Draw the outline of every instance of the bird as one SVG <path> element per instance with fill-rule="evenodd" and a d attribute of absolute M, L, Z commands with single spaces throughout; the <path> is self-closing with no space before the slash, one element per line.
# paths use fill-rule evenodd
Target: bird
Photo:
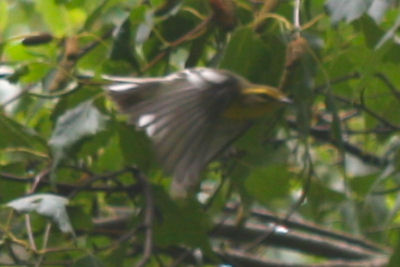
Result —
<path fill-rule="evenodd" d="M 202 171 L 206 168 L 208 164 L 222 154 L 241 136 L 250 128 L 257 119 L 265 115 L 273 113 L 291 101 L 284 92 L 273 86 L 254 84 L 243 77 L 227 70 L 201 67 L 181 70 L 163 77 L 151 77 L 147 78 L 104 76 L 108 83 L 105 88 L 111 98 L 117 105 L 118 109 L 128 117 L 128 123 L 135 125 L 138 129 L 143 130 L 153 143 L 158 158 L 164 170 L 173 177 L 170 191 L 172 198 L 186 198 L 194 193 L 200 184 Z"/>

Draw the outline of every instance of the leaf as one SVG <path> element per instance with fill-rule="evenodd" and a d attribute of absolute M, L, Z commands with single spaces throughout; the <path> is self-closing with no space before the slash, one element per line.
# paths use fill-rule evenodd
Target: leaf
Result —
<path fill-rule="evenodd" d="M 111 52 L 110 58 L 113 60 L 119 60 L 126 61 L 137 69 L 140 67 L 134 56 L 132 52 L 133 51 L 131 41 L 131 23 L 129 19 L 126 19 L 124 23 L 118 28 L 118 31 L 115 31 L 114 38 L 113 46 Z"/>
<path fill-rule="evenodd" d="M 83 267 L 81 266 L 88 267 L 103 267 L 104 265 L 100 259 L 95 256 L 91 254 L 90 254 L 76 260 L 72 266 L 73 267 Z"/>
<path fill-rule="evenodd" d="M 26 128 L 13 120 L 2 115 L 0 115 L 0 127 L 1 131 L 0 144 L 0 148 L 13 147 L 22 147 L 39 148 L 43 149 L 45 147 L 45 143 L 35 132 L 30 129 Z"/>
<path fill-rule="evenodd" d="M 54 34 L 58 36 L 62 36 L 66 34 L 69 28 L 67 11 L 63 5 L 57 5 L 56 0 L 48 0 L 44 1 L 36 1 L 36 7 L 37 11 L 42 15 L 44 20 L 50 28 Z"/>
<path fill-rule="evenodd" d="M 16 162 L 10 162 L 7 164 L 2 163 L 0 166 L 0 192 L 1 198 L 3 202 L 11 200 L 21 196 L 26 192 L 26 186 L 22 183 L 15 183 L 15 181 L 4 179 L 4 175 L 11 174 L 15 176 L 24 176 L 24 163 L 19 161 Z M 1 153 L 0 156 L 1 159 Z"/>
<path fill-rule="evenodd" d="M 31 53 L 31 50 L 27 47 L 25 46 L 21 43 L 8 43 L 6 44 L 4 53 L 14 61 L 37 60 L 37 56 Z"/>
<path fill-rule="evenodd" d="M 208 239 L 206 237 L 210 226 L 209 217 L 204 214 L 204 210 L 200 207 L 199 203 L 192 201 L 178 202 L 180 203 L 173 202 L 164 194 L 159 194 L 158 196 L 157 207 L 159 207 L 163 215 L 163 223 L 155 226 L 155 241 L 161 246 L 166 246 L 178 243 L 180 243 L 194 247 L 199 247 L 205 250 L 209 249 Z"/>
<path fill-rule="evenodd" d="M 111 171 L 121 169 L 124 167 L 124 160 L 119 142 L 118 136 L 113 136 L 109 138 L 108 138 L 107 142 L 103 144 L 104 149 L 104 153 L 101 153 L 101 155 L 99 155 L 98 160 L 93 164 L 93 168 L 97 171 Z M 100 145 L 101 146 L 100 142 L 98 145 L 97 143 L 97 149 Z"/>
<path fill-rule="evenodd" d="M 346 199 L 344 194 L 341 192 L 335 190 L 318 181 L 313 181 L 311 185 L 311 187 L 307 195 L 307 196 L 310 201 L 310 205 L 314 206 L 325 205 L 339 205 L 339 203 L 341 203 Z"/>
<path fill-rule="evenodd" d="M 325 5 L 327 9 L 331 16 L 332 23 L 337 24 L 340 20 L 344 20 L 349 23 L 361 17 L 366 12 L 376 23 L 380 23 L 390 6 L 393 1 L 391 0 L 329 0 Z"/>
<path fill-rule="evenodd" d="M 397 229 L 396 233 L 397 243 L 389 262 L 388 267 L 396 267 L 400 265 L 400 233 Z M 392 235 L 393 237 L 393 234 Z"/>
<path fill-rule="evenodd" d="M 85 101 L 90 101 L 94 95 L 101 93 L 102 93 L 102 89 L 94 87 L 83 86 L 79 86 L 79 87 L 73 94 L 69 94 L 61 98 L 56 105 L 52 111 L 51 120 L 52 120 L 54 124 L 58 118 L 67 111 L 67 110 L 72 109 Z"/>
<path fill-rule="evenodd" d="M 151 11 L 147 11 L 145 15 L 145 21 L 139 25 L 139 26 L 136 33 L 135 40 L 137 44 L 142 44 L 149 38 L 151 31 L 153 27 L 154 22 L 153 17 L 153 12 Z"/>
<path fill-rule="evenodd" d="M 6 206 L 14 209 L 19 212 L 24 213 L 36 212 L 41 215 L 49 218 L 53 220 L 58 226 L 61 231 L 65 233 L 70 233 L 74 234 L 74 232 L 71 224 L 66 209 L 66 205 L 70 202 L 67 198 L 50 194 L 35 194 L 32 195 L 16 199 L 7 203 Z"/>
<path fill-rule="evenodd" d="M 248 192 L 258 200 L 264 203 L 266 203 L 274 199 L 281 197 L 285 197 L 289 190 L 289 181 L 290 173 L 287 169 L 287 166 L 275 164 L 264 168 L 259 168 L 252 170 L 245 182 L 245 186 Z"/>
<path fill-rule="evenodd" d="M 375 48 L 375 50 L 377 50 L 381 48 L 387 41 L 393 39 L 397 31 L 400 26 L 400 16 L 398 16 L 394 24 L 384 35 L 379 41 Z"/>
<path fill-rule="evenodd" d="M 368 12 L 367 12 L 370 17 L 373 18 L 376 23 L 377 23 L 381 22 L 386 12 L 389 8 L 391 4 L 394 1 L 390 0 L 374 0 L 368 10 Z"/>
<path fill-rule="evenodd" d="M 326 4 L 327 9 L 330 14 L 331 18 L 333 24 L 337 24 L 339 21 L 344 20 L 349 23 L 350 22 L 361 17 L 363 13 L 367 11 L 371 0 L 329 0 Z"/>
<path fill-rule="evenodd" d="M 358 194 L 363 197 L 365 197 L 367 193 L 371 192 L 372 187 L 378 178 L 375 173 L 370 175 L 363 176 L 357 177 L 352 178 L 354 179 L 350 179 L 349 184 L 351 187 L 352 191 Z"/>
<path fill-rule="evenodd" d="M 50 66 L 47 64 L 38 62 L 34 62 L 27 65 L 28 69 L 28 73 L 27 74 L 22 76 L 21 79 L 22 82 L 27 83 L 37 82 L 44 78 L 46 74 L 48 74 L 49 69 L 50 71 Z"/>
<path fill-rule="evenodd" d="M 106 117 L 97 110 L 93 105 L 91 100 L 86 101 L 74 108 L 66 111 L 63 115 L 59 117 L 56 124 L 55 129 L 50 139 L 49 144 L 55 149 L 59 149 L 63 150 L 71 146 L 81 139 L 86 136 L 95 134 L 98 132 L 103 130 L 105 125 Z"/>
<path fill-rule="evenodd" d="M 357 27 L 359 26 L 360 30 L 363 32 L 365 39 L 366 45 L 367 43 L 368 48 L 373 49 L 380 39 L 384 34 L 383 30 L 370 18 L 366 16 L 363 16 L 360 20 L 356 21 L 360 23 L 357 23 L 353 24 Z"/>
<path fill-rule="evenodd" d="M 8 5 L 7 1 L 0 1 L 0 33 L 3 32 L 7 24 L 8 18 Z"/>
<path fill-rule="evenodd" d="M 228 44 L 224 53 L 219 68 L 231 70 L 245 77 L 254 82 L 265 82 L 267 77 L 271 77 L 274 70 L 271 70 L 271 63 L 272 51 L 254 32 L 250 27 L 242 27 L 234 32 L 229 43 Z"/>
<path fill-rule="evenodd" d="M 134 163 L 138 165 L 142 170 L 146 171 L 150 169 L 154 164 L 154 160 L 155 156 L 153 152 L 152 145 L 149 139 L 143 131 L 137 131 L 134 127 L 121 123 L 117 126 L 119 138 L 119 144 L 126 164 L 130 164 Z"/>

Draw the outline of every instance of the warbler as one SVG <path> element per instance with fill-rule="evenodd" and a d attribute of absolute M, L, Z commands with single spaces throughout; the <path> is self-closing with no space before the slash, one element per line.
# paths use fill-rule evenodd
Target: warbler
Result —
<path fill-rule="evenodd" d="M 176 198 L 184 198 L 193 193 L 200 182 L 201 173 L 209 163 L 222 153 L 240 136 L 251 126 L 256 119 L 264 115 L 275 111 L 284 104 L 292 101 L 278 89 L 270 86 L 254 84 L 244 78 L 229 71 L 206 68 L 192 68 L 177 72 L 161 78 L 147 78 L 105 77 L 112 82 L 106 88 L 110 96 L 117 104 L 122 112 L 128 115 L 129 122 L 139 128 L 144 130 L 154 144 L 158 157 L 167 173 L 172 174 L 173 178 L 171 189 L 172 196 Z"/>

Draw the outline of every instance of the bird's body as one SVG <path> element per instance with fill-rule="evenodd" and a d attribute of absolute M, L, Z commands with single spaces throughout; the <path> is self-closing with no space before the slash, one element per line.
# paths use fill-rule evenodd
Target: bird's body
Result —
<path fill-rule="evenodd" d="M 129 115 L 129 122 L 144 130 L 154 143 L 158 156 L 166 171 L 172 174 L 174 178 L 171 188 L 172 194 L 177 197 L 185 197 L 198 185 L 201 172 L 206 166 L 211 161 L 247 130 L 255 119 L 275 110 L 288 100 L 284 94 L 274 87 L 252 84 L 242 77 L 225 70 L 218 70 L 207 68 L 195 68 L 177 72 L 161 78 L 137 78 L 107 77 L 112 83 L 107 88 L 111 97 L 118 105 L 121 111 Z"/>

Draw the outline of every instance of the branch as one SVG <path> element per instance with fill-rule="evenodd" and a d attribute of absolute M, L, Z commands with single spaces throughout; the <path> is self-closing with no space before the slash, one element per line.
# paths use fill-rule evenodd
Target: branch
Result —
<path fill-rule="evenodd" d="M 339 83 L 344 82 L 355 79 L 357 79 L 361 78 L 361 77 L 360 73 L 356 72 L 339 77 L 338 77 L 330 81 L 328 82 L 330 83 L 320 85 L 314 88 L 313 91 L 317 92 L 321 92 L 326 88 L 331 85 Z"/>
<path fill-rule="evenodd" d="M 63 195 L 76 194 L 75 192 L 87 191 L 94 192 L 104 192 L 108 193 L 119 192 L 132 192 L 137 193 L 141 191 L 141 186 L 137 184 L 124 186 L 96 186 L 88 185 L 83 188 L 81 184 L 73 184 L 57 182 L 50 182 L 46 176 L 46 179 L 42 179 L 39 185 L 53 186 L 54 185 L 59 191 L 63 192 Z M 30 183 L 34 182 L 35 176 L 19 176 L 12 174 L 4 172 L 0 172 L 0 179 L 3 179 L 20 183 Z M 102 179 L 113 179 L 116 177 L 112 175 L 102 177 Z M 92 182 L 99 179 L 95 178 Z"/>
<path fill-rule="evenodd" d="M 212 20 L 213 16 L 209 16 L 194 28 L 183 36 L 174 41 L 170 43 L 169 44 L 167 48 L 166 48 L 156 56 L 145 66 L 141 69 L 141 72 L 144 72 L 152 67 L 156 64 L 167 55 L 170 50 L 170 49 L 174 48 L 187 41 L 193 40 L 194 39 L 202 35 L 206 28 L 210 23 Z"/>
<path fill-rule="evenodd" d="M 213 233 L 213 237 L 222 238 L 241 243 L 251 242 L 253 240 L 266 233 L 272 232 L 268 239 L 263 241 L 263 245 L 289 248 L 319 256 L 333 259 L 338 258 L 350 260 L 364 260 L 379 256 L 381 256 L 381 253 L 344 242 L 340 240 L 333 240 L 314 235 L 301 232 L 295 229 L 287 229 L 287 232 L 281 232 L 274 231 L 275 225 L 271 225 L 268 226 L 264 224 L 246 223 L 244 227 L 238 227 L 233 220 L 228 220 L 221 224 Z"/>
<path fill-rule="evenodd" d="M 386 75 L 380 72 L 378 72 L 374 75 L 378 78 L 386 85 L 395 97 L 399 100 L 400 100 L 400 91 L 389 79 Z"/>
<path fill-rule="evenodd" d="M 247 223 L 242 227 L 237 226 L 233 220 L 224 221 L 217 221 L 215 229 L 210 232 L 211 237 L 224 240 L 225 244 L 229 245 L 228 240 L 233 241 L 235 245 L 235 249 L 227 248 L 222 250 L 220 246 L 213 247 L 213 251 L 221 257 L 223 263 L 230 263 L 236 266 L 268 267 L 275 266 L 304 266 L 304 265 L 280 262 L 262 258 L 253 254 L 243 252 L 243 245 L 254 240 L 260 236 L 270 232 L 274 232 L 268 240 L 264 240 L 263 245 L 276 247 L 293 249 L 314 255 L 319 255 L 329 259 L 317 264 L 311 264 L 306 266 L 322 267 L 335 266 L 385 266 L 388 261 L 390 249 L 380 247 L 372 243 L 341 232 L 326 229 L 309 222 L 296 219 L 288 219 L 282 227 L 286 227 L 287 232 L 272 231 L 276 226 L 275 222 L 280 222 L 283 218 L 261 208 L 251 210 L 250 219 L 261 221 L 261 224 Z M 157 248 L 154 249 L 158 253 L 164 253 L 173 258 L 184 257 L 180 264 L 189 263 L 193 264 L 195 260 L 191 249 L 181 247 Z M 128 227 L 132 214 L 128 212 L 124 217 L 126 222 L 119 216 L 118 223 L 113 225 L 110 220 L 106 223 L 98 221 L 94 223 L 96 232 L 106 233 L 110 233 L 110 224 L 119 230 Z M 236 213 L 235 204 L 228 204 L 224 210 L 229 213 Z M 215 263 L 215 258 L 210 259 L 205 256 L 204 261 L 207 263 Z M 142 244 L 137 244 L 135 251 L 141 250 Z M 99 227 L 105 227 L 108 231 L 100 231 Z"/>
<path fill-rule="evenodd" d="M 358 108 L 362 110 L 379 121 L 380 122 L 388 127 L 389 127 L 394 130 L 400 130 L 400 127 L 396 125 L 393 124 L 380 115 L 376 113 L 364 105 L 356 102 L 354 100 L 350 100 L 344 97 L 338 95 L 332 94 L 330 95 L 333 97 L 337 100 L 350 105 L 356 108 Z"/>
<path fill-rule="evenodd" d="M 309 222 L 299 218 L 294 219 L 294 218 L 285 219 L 286 216 L 280 216 L 271 212 L 266 209 L 262 208 L 252 208 L 250 214 L 251 217 L 258 220 L 263 224 L 281 224 L 283 220 L 283 225 L 290 229 L 295 229 L 304 232 L 312 233 L 312 234 L 327 238 L 340 240 L 344 242 L 370 250 L 374 251 L 378 251 L 384 253 L 385 250 L 366 240 L 359 238 L 353 236 L 342 232 L 336 231 L 322 227 L 311 222 Z M 234 214 L 237 213 L 237 205 L 232 202 L 225 205 L 224 211 Z"/>
<path fill-rule="evenodd" d="M 363 104 L 355 102 L 354 100 L 350 100 L 344 97 L 331 93 L 330 95 L 337 100 L 346 104 L 348 104 L 365 112 L 376 119 L 383 124 L 393 130 L 400 130 L 400 126 L 395 125 L 388 121 L 383 117 L 370 109 Z M 344 82 L 349 80 L 362 78 L 359 72 L 355 72 L 335 79 L 326 84 L 315 87 L 313 91 L 325 94 L 324 89 L 333 84 Z M 390 81 L 384 74 L 378 72 L 374 75 L 386 84 L 391 91 L 395 97 L 400 98 L 400 92 Z"/>
<path fill-rule="evenodd" d="M 382 158 L 367 152 L 352 144 L 344 140 L 339 141 L 334 138 L 331 134 L 329 129 L 321 129 L 314 127 L 310 127 L 310 134 L 315 138 L 329 143 L 339 148 L 343 148 L 347 152 L 358 158 L 363 162 L 377 166 L 385 166 L 390 162 L 386 158 Z M 286 120 L 286 121 L 290 128 L 298 130 L 298 126 L 295 121 L 291 120 Z"/>
<path fill-rule="evenodd" d="M 136 265 L 136 267 L 140 267 L 145 266 L 150 259 L 153 249 L 153 229 L 154 207 L 154 202 L 152 190 L 151 185 L 148 180 L 148 179 L 141 171 L 136 168 L 130 168 L 131 171 L 136 178 L 142 186 L 146 202 L 144 218 L 145 236 L 143 255 L 142 259 Z"/>
<path fill-rule="evenodd" d="M 299 33 L 301 29 L 300 20 L 300 6 L 301 0 L 295 0 L 294 15 L 293 14 L 294 27 L 295 31 L 299 34 Z M 299 35 L 297 36 L 300 37 Z"/>
<path fill-rule="evenodd" d="M 275 260 L 271 260 L 261 259 L 251 254 L 238 250 L 233 249 L 229 249 L 223 250 L 217 249 L 216 253 L 223 259 L 229 263 L 234 264 L 234 266 L 240 266 L 263 267 L 277 267 L 275 266 L 284 267 L 342 267 L 344 266 L 349 267 L 382 266 L 386 266 L 388 262 L 388 258 L 375 258 L 367 260 L 360 261 L 356 261 L 334 260 L 322 263 L 312 263 L 308 264 L 292 263 L 286 263 L 279 261 Z"/>

